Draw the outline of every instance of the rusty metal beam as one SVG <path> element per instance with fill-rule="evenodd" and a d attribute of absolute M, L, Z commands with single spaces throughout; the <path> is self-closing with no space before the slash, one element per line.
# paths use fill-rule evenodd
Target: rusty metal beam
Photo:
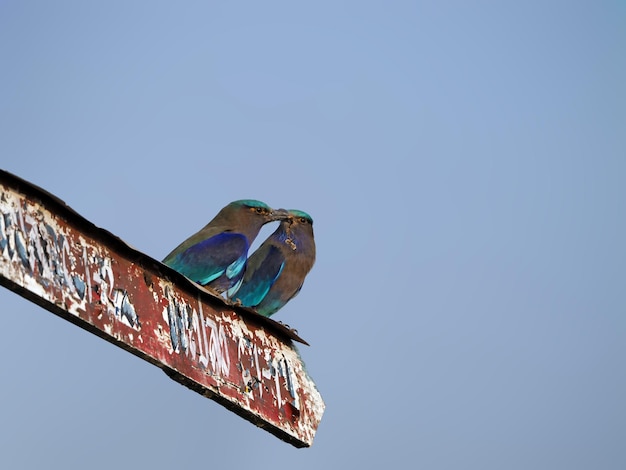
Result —
<path fill-rule="evenodd" d="M 216 401 L 239 415 L 296 447 L 307 447 L 311 445 L 324 410 L 322 398 L 306 370 L 293 341 L 304 342 L 295 332 L 274 321 L 230 304 L 161 263 L 133 248 L 111 233 L 92 224 L 50 193 L 5 171 L 0 170 L 0 284 L 61 317 L 159 367 L 175 380 L 195 391 Z"/>

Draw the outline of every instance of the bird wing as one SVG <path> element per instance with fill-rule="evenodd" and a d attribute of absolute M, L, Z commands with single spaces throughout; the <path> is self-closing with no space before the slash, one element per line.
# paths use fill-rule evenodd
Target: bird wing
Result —
<path fill-rule="evenodd" d="M 222 232 L 210 238 L 197 242 L 174 256 L 168 256 L 164 263 L 196 282 L 203 285 L 207 284 L 226 273 L 229 279 L 235 278 L 243 273 L 248 247 L 247 237 L 239 233 L 229 232 Z"/>
<path fill-rule="evenodd" d="M 249 261 L 243 283 L 239 290 L 233 296 L 239 299 L 243 305 L 252 306 L 258 305 L 265 297 L 282 272 L 284 265 L 284 257 L 278 248 L 273 245 L 263 247 L 259 248 L 259 253 L 255 252 L 253 256 Z"/>

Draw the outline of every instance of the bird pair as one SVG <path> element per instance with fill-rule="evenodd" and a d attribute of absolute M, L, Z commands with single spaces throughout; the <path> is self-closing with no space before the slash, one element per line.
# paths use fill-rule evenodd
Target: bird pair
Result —
<path fill-rule="evenodd" d="M 302 211 L 296 210 L 273 209 L 263 202 L 255 200 L 238 200 L 227 205 L 203 228 L 183 242 L 163 259 L 164 263 L 197 283 L 211 288 L 246 307 L 252 308 L 260 314 L 269 317 L 299 293 L 305 278 L 315 262 L 315 247 L 311 216 Z M 280 220 L 279 226 L 248 259 L 248 250 L 264 224 Z"/>

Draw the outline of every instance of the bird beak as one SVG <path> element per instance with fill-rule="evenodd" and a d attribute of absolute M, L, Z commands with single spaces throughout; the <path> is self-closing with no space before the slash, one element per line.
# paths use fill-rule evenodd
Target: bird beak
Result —
<path fill-rule="evenodd" d="M 271 216 L 271 220 L 275 221 L 276 220 L 283 220 L 287 219 L 291 216 L 290 215 L 288 211 L 284 209 L 275 209 L 274 211 L 273 209 Z"/>

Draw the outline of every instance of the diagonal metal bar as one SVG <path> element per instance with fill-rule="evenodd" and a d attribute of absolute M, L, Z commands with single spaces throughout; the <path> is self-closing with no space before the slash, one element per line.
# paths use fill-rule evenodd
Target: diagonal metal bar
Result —
<path fill-rule="evenodd" d="M 295 332 L 272 320 L 232 305 L 159 262 L 131 247 L 111 233 L 92 224 L 50 193 L 5 171 L 0 170 L 0 284 L 61 317 L 163 369 L 170 377 L 193 390 L 216 401 L 249 421 L 297 447 L 311 446 L 325 406 L 316 386 L 308 374 L 293 341 L 305 342 Z"/>

